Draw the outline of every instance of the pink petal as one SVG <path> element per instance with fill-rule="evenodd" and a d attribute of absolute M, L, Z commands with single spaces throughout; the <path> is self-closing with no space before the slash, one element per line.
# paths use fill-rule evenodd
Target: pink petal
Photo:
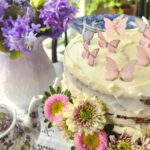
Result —
<path fill-rule="evenodd" d="M 57 101 L 61 101 L 64 106 L 65 107 L 66 107 L 69 101 L 68 97 L 62 94 L 55 94 L 51 96 L 46 101 L 44 105 L 44 114 L 47 119 L 51 122 L 55 122 L 57 119 L 57 115 L 53 115 L 51 112 L 51 106 L 53 103 L 53 102 Z"/>
<path fill-rule="evenodd" d="M 83 146 L 82 139 L 82 135 L 80 135 L 77 133 L 75 133 L 74 140 L 75 146 L 77 150 L 86 150 Z"/>
<path fill-rule="evenodd" d="M 108 145 L 108 140 L 107 135 L 104 131 L 100 131 L 99 134 L 100 142 L 99 147 L 95 150 L 106 150 L 106 149 Z"/>

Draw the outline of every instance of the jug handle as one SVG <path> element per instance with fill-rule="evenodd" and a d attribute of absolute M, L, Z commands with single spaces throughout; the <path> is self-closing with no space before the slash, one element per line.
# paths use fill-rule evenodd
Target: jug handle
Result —
<path fill-rule="evenodd" d="M 42 101 L 43 95 L 38 95 L 34 96 L 31 100 L 31 101 L 29 105 L 27 118 L 25 120 L 25 122 L 24 122 L 27 127 L 32 128 L 36 128 L 36 126 L 38 122 L 39 116 L 38 107 L 39 105 Z M 34 111 L 37 110 L 37 112 Z"/>

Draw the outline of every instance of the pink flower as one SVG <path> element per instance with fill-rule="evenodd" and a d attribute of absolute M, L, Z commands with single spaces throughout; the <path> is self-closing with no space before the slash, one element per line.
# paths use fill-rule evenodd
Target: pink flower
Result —
<path fill-rule="evenodd" d="M 60 120 L 59 117 L 63 116 L 60 114 L 64 111 L 63 110 L 67 105 L 69 101 L 68 97 L 62 94 L 55 94 L 51 96 L 47 99 L 47 100 L 44 105 L 44 114 L 47 119 L 51 122 L 54 122 Z"/>
<path fill-rule="evenodd" d="M 80 135 L 77 133 L 75 133 L 75 135 L 74 142 L 77 150 L 106 150 L 108 143 L 107 135 L 104 131 L 100 131 L 97 133 L 92 134 L 94 135 L 87 134 L 89 135 L 83 135 L 85 134 Z"/>

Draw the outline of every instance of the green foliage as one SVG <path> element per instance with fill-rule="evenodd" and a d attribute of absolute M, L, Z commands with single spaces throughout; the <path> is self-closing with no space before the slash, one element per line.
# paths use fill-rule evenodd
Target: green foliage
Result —
<path fill-rule="evenodd" d="M 124 4 L 129 4 L 129 6 L 132 2 L 132 0 L 122 0 L 122 2 L 119 0 L 87 0 L 86 3 L 86 15 L 90 15 L 96 12 L 99 7 L 101 6 L 105 8 L 112 8 L 116 7 L 118 8 L 122 6 Z M 119 9 L 118 12 L 118 13 L 122 13 Z M 150 0 L 146 0 L 149 1 L 150 1 Z"/>
<path fill-rule="evenodd" d="M 51 85 L 49 88 L 50 90 L 45 92 L 44 95 L 42 102 L 44 103 L 48 98 L 49 97 L 52 95 L 57 94 L 62 94 L 66 95 L 69 99 L 69 100 L 72 104 L 72 97 L 71 93 L 67 88 L 65 91 L 61 91 L 63 90 L 59 87 L 58 86 L 55 90 Z"/>
<path fill-rule="evenodd" d="M 8 53 L 9 52 L 7 48 L 0 42 L 0 51 L 6 53 Z"/>
<path fill-rule="evenodd" d="M 107 134 L 111 134 L 112 130 L 113 132 L 114 125 L 112 124 L 106 124 L 104 128 L 104 129 Z"/>
<path fill-rule="evenodd" d="M 41 8 L 45 2 L 47 0 L 31 0 L 31 5 L 37 10 Z"/>
<path fill-rule="evenodd" d="M 23 57 L 23 53 L 19 51 L 12 51 L 10 54 L 10 58 L 13 59 L 15 59 Z"/>
<path fill-rule="evenodd" d="M 54 127 L 53 126 L 51 122 L 50 121 L 48 124 L 48 128 Z"/>
<path fill-rule="evenodd" d="M 4 40 L 1 34 L 0 35 L 0 51 L 6 53 L 10 52 L 8 50 L 3 43 L 4 43 Z"/>
<path fill-rule="evenodd" d="M 102 0 L 87 0 L 86 3 L 86 15 L 89 15 L 95 12 L 98 8 L 101 1 Z"/>
<path fill-rule="evenodd" d="M 50 30 L 50 27 L 48 26 L 44 27 L 41 27 L 40 30 L 42 32 L 46 32 L 44 31 Z"/>
<path fill-rule="evenodd" d="M 103 3 L 105 8 L 108 8 L 119 7 L 123 4 L 122 3 L 116 0 L 104 0 Z"/>
<path fill-rule="evenodd" d="M 76 150 L 75 146 L 73 146 L 72 145 L 71 150 Z"/>
<path fill-rule="evenodd" d="M 12 16 L 14 18 L 18 17 L 17 16 L 17 15 L 21 15 L 22 17 L 23 13 L 20 9 L 19 7 L 14 4 L 12 4 L 10 8 L 9 6 L 9 10 L 8 8 L 5 14 L 4 18 L 9 18 L 7 17 Z"/>

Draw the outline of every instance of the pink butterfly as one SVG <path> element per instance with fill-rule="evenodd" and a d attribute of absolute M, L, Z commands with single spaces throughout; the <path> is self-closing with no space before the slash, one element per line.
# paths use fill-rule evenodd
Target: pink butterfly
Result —
<path fill-rule="evenodd" d="M 120 15 L 120 16 L 116 18 L 113 20 L 107 19 L 109 18 L 104 18 L 106 33 L 109 35 L 113 35 L 115 33 L 119 34 L 123 33 L 126 29 L 128 18 L 126 17 L 123 16 L 125 15 Z"/>
<path fill-rule="evenodd" d="M 140 47 L 138 47 L 137 53 L 138 65 L 143 66 L 148 66 L 150 63 L 150 58 L 147 52 L 144 48 Z"/>
<path fill-rule="evenodd" d="M 146 29 L 143 34 L 144 37 L 143 38 L 140 42 L 140 45 L 147 48 L 148 47 L 150 46 L 150 28 L 146 28 Z"/>
<path fill-rule="evenodd" d="M 82 56 L 82 58 L 87 59 L 88 59 L 88 64 L 92 66 L 93 66 L 94 62 L 94 60 L 96 57 L 99 51 L 99 48 L 97 48 L 90 52 L 88 44 L 87 45 L 86 41 L 84 41 L 84 47 L 85 51 L 83 51 Z"/>
<path fill-rule="evenodd" d="M 100 39 L 99 44 L 99 46 L 105 48 L 103 47 L 107 47 L 109 52 L 115 53 L 116 52 L 116 48 L 117 48 L 120 42 L 120 40 L 115 40 L 108 42 L 106 40 L 103 34 L 101 34 L 103 33 L 97 30 L 99 39 Z"/>
<path fill-rule="evenodd" d="M 112 81 L 118 78 L 118 77 L 122 80 L 128 82 L 132 81 L 133 79 L 133 74 L 135 66 L 137 62 L 136 60 L 133 60 L 128 63 L 120 70 L 118 69 L 116 64 L 114 60 L 109 57 L 106 57 L 106 62 L 107 60 L 106 67 L 106 80 L 108 81 Z"/>

